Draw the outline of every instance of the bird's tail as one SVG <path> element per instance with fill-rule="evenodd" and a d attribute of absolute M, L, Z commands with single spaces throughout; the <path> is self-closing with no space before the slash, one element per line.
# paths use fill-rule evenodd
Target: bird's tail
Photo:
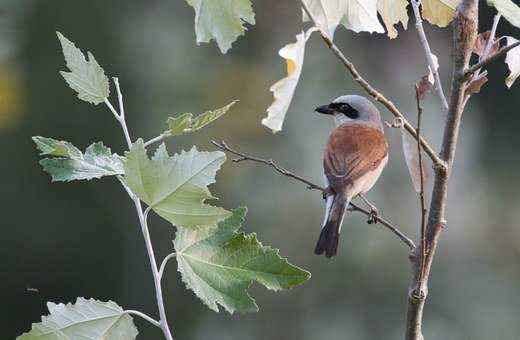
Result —
<path fill-rule="evenodd" d="M 344 195 L 338 194 L 327 196 L 327 202 L 324 223 L 317 243 L 315 249 L 315 254 L 320 255 L 324 253 L 328 258 L 335 256 L 337 252 L 340 231 L 348 201 Z"/>

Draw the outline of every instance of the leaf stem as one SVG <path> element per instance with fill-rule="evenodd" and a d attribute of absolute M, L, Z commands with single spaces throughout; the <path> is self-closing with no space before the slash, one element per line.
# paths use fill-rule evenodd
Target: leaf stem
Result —
<path fill-rule="evenodd" d="M 138 316 L 147 321 L 155 326 L 160 328 L 161 327 L 160 322 L 145 314 L 141 312 L 134 310 L 125 310 L 124 313 Z"/>
<path fill-rule="evenodd" d="M 161 280 L 164 273 L 165 268 L 167 264 L 170 259 L 175 257 L 176 255 L 176 253 L 174 252 L 172 253 L 171 253 L 164 258 L 162 262 L 158 274 L 159 272 L 159 277 Z"/>
<path fill-rule="evenodd" d="M 165 310 L 160 277 L 151 240 L 147 222 L 147 217 L 150 210 L 149 206 L 143 213 L 143 210 L 140 199 L 121 181 L 122 184 L 125 189 L 134 203 L 144 239 L 151 268 L 155 287 L 156 297 L 159 312 L 160 320 L 158 323 L 164 335 L 166 340 L 174 340 L 168 324 Z M 105 103 L 112 112 L 122 128 L 129 149 L 131 148 L 132 144 L 130 136 L 124 116 L 123 96 L 119 84 L 118 79 L 114 77 L 113 79 L 116 87 L 118 98 L 120 113 L 116 111 L 107 98 L 105 99 Z"/>
<path fill-rule="evenodd" d="M 171 136 L 172 135 L 168 132 L 170 131 L 166 131 L 161 134 L 155 137 L 144 143 L 144 147 L 146 148 L 148 146 L 162 141 L 167 138 Z"/>

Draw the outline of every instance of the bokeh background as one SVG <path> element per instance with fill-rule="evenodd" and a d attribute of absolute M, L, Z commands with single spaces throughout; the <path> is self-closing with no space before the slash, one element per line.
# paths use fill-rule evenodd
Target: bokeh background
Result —
<path fill-rule="evenodd" d="M 194 12 L 183 0 L 40 1 L 2 0 L 0 4 L 0 215 L 0 327 L 3 339 L 13 339 L 46 313 L 45 301 L 70 302 L 78 296 L 112 299 L 128 309 L 139 309 L 153 316 L 157 314 L 150 271 L 134 210 L 124 190 L 112 179 L 52 184 L 38 164 L 39 158 L 30 137 L 40 135 L 67 140 L 82 148 L 100 139 L 120 154 L 126 149 L 119 126 L 105 107 L 90 105 L 77 99 L 57 72 L 65 66 L 55 33 L 58 29 L 85 50 L 91 50 L 109 75 L 119 77 L 125 94 L 128 124 L 134 137 L 152 138 L 164 129 L 167 115 L 189 112 L 197 113 L 241 99 L 232 112 L 201 132 L 167 141 L 170 152 L 196 146 L 213 151 L 210 139 L 223 139 L 243 151 L 279 160 L 281 164 L 310 179 L 321 182 L 321 153 L 333 122 L 313 112 L 313 108 L 345 93 L 364 94 L 315 34 L 308 43 L 303 73 L 282 132 L 274 135 L 259 123 L 273 98 L 268 87 L 285 74 L 285 64 L 276 52 L 302 29 L 297 1 L 254 0 L 257 24 L 238 40 L 228 54 L 222 56 L 214 43 L 196 46 L 193 26 Z M 281 249 L 282 254 L 314 274 L 307 284 L 277 294 L 254 285 L 251 290 L 261 308 L 259 313 L 231 315 L 209 311 L 181 282 L 173 261 L 167 269 L 164 284 L 169 319 L 177 339 L 400 339 L 404 331 L 409 264 L 405 247 L 379 225 L 367 225 L 365 217 L 353 213 L 345 220 L 339 256 L 331 260 L 312 255 L 322 219 L 323 203 L 318 193 L 260 166 L 226 162 L 212 189 L 224 207 L 249 206 L 246 231 L 256 232 L 264 243 Z M 426 339 L 518 339 L 520 331 L 520 240 L 519 127 L 520 83 L 508 91 L 503 83 L 508 68 L 500 61 L 490 68 L 490 82 L 470 101 L 465 114 L 449 197 L 448 226 L 443 234 L 433 270 L 424 324 Z M 426 71 L 424 57 L 413 25 L 392 42 L 382 35 L 354 34 L 340 27 L 336 40 L 360 71 L 415 121 L 413 85 Z M 419 203 L 404 165 L 399 130 L 386 129 L 391 145 L 389 166 L 369 196 L 385 216 L 414 238 L 418 237 Z M 445 88 L 449 93 L 451 30 L 425 26 L 439 60 Z M 425 102 L 424 132 L 438 148 L 444 115 L 438 108 L 438 99 L 432 95 Z M 174 228 L 154 216 L 150 222 L 153 239 L 160 257 L 171 251 Z M 162 339 L 162 333 L 138 319 L 139 339 Z M 494 11 L 481 4 L 481 28 L 489 28 Z M 520 32 L 503 20 L 498 33 L 520 36 Z M 381 107 L 385 120 L 391 116 Z"/>

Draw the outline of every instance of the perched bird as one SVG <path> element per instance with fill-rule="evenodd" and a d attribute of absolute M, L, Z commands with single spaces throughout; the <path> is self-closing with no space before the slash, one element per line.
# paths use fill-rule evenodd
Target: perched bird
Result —
<path fill-rule="evenodd" d="M 326 188 L 324 195 L 326 202 L 326 208 L 324 220 L 320 236 L 315 248 L 315 254 L 320 255 L 324 253 L 328 257 L 336 256 L 340 231 L 346 209 L 352 199 L 358 195 L 371 207 L 371 211 L 377 214 L 375 207 L 369 203 L 363 195 L 372 188 L 380 176 L 388 160 L 388 144 L 383 131 L 383 127 L 378 109 L 366 98 L 356 95 L 346 95 L 337 98 L 330 104 L 317 107 L 315 111 L 333 116 L 336 126 L 330 135 L 325 150 L 323 163 Z"/>

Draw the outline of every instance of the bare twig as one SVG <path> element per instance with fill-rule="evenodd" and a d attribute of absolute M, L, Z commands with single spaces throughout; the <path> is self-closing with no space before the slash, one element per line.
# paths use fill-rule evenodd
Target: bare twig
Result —
<path fill-rule="evenodd" d="M 463 79 L 466 79 L 478 71 L 482 68 L 488 66 L 488 65 L 504 56 L 507 52 L 516 47 L 520 46 L 520 41 L 519 41 L 502 48 L 498 51 L 485 59 L 475 64 L 470 67 L 464 72 Z"/>
<path fill-rule="evenodd" d="M 482 54 L 480 58 L 481 60 L 487 57 L 494 43 L 499 22 L 501 18 L 501 14 L 497 13 L 494 17 L 491 30 L 490 29 L 490 34 L 485 46 Z"/>
<path fill-rule="evenodd" d="M 333 53 L 347 69 L 351 74 L 355 81 L 370 95 L 377 101 L 381 103 L 391 113 L 396 117 L 402 120 L 405 130 L 413 136 L 413 138 L 417 139 L 415 128 L 409 123 L 393 102 L 386 98 L 383 94 L 378 91 L 360 75 L 353 63 L 345 57 L 341 51 L 328 36 L 328 35 L 320 30 L 320 33 L 322 38 L 329 48 Z M 424 150 L 431 159 L 437 168 L 445 169 L 446 165 L 444 162 L 424 138 L 419 138 Z M 319 27 L 318 23 L 308 6 L 304 0 L 300 0 L 302 7 L 316 27 Z"/>
<path fill-rule="evenodd" d="M 266 165 L 272 168 L 277 172 L 285 176 L 289 177 L 306 184 L 308 189 L 318 190 L 325 193 L 325 188 L 295 174 L 279 165 L 271 159 L 264 159 L 248 155 L 230 148 L 224 141 L 220 142 L 212 141 L 213 144 L 218 148 L 229 153 L 236 155 L 239 158 L 233 159 L 233 162 L 238 163 L 244 161 L 250 161 Z M 354 203 L 350 202 L 351 210 L 354 211 L 358 211 L 377 222 L 379 222 L 387 228 L 393 233 L 413 251 L 416 247 L 413 241 L 402 232 L 399 229 L 383 218 L 379 216 L 375 216 L 371 212 L 364 209 Z"/>
<path fill-rule="evenodd" d="M 428 61 L 429 67 L 434 76 L 435 82 L 434 86 L 441 101 L 442 110 L 447 111 L 448 109 L 448 105 L 442 86 L 438 70 L 438 66 L 434 61 L 432 52 L 425 33 L 419 7 L 421 4 L 421 0 L 411 0 L 412 7 L 414 12 L 416 22 L 415 26 L 418 33 L 421 44 L 424 50 L 427 61 Z"/>
<path fill-rule="evenodd" d="M 420 210 L 421 217 L 420 234 L 421 238 L 420 243 L 421 256 L 420 260 L 421 266 L 419 274 L 419 281 L 421 281 L 424 276 L 424 269 L 427 250 L 426 247 L 426 217 L 427 211 L 425 207 L 424 186 L 425 182 L 424 173 L 424 168 L 422 154 L 422 150 L 421 146 L 419 142 L 417 142 L 418 154 L 420 177 L 420 189 L 419 196 L 420 204 L 421 212 Z M 421 130 L 421 121 L 423 110 L 421 105 L 419 89 L 418 85 L 415 85 L 415 90 L 417 109 L 417 135 L 420 136 Z M 415 293 L 416 295 L 421 296 L 424 294 L 420 291 Z"/>
<path fill-rule="evenodd" d="M 446 119 L 440 157 L 448 166 L 447 172 L 436 167 L 435 177 L 426 229 L 426 237 L 427 251 L 424 263 L 423 273 L 421 276 L 421 264 L 417 256 L 412 256 L 413 265 L 408 297 L 406 340 L 423 340 L 422 329 L 422 319 L 425 302 L 428 292 L 428 281 L 436 249 L 441 232 L 446 224 L 445 216 L 447 201 L 448 181 L 455 155 L 465 100 L 465 90 L 468 82 L 461 76 L 468 66 L 475 40 L 477 36 L 478 20 L 478 0 L 463 0 L 458 7 L 456 16 L 453 23 L 453 37 L 454 44 L 453 49 L 454 67 L 449 108 Z M 414 294 L 421 291 L 422 295 Z"/>

